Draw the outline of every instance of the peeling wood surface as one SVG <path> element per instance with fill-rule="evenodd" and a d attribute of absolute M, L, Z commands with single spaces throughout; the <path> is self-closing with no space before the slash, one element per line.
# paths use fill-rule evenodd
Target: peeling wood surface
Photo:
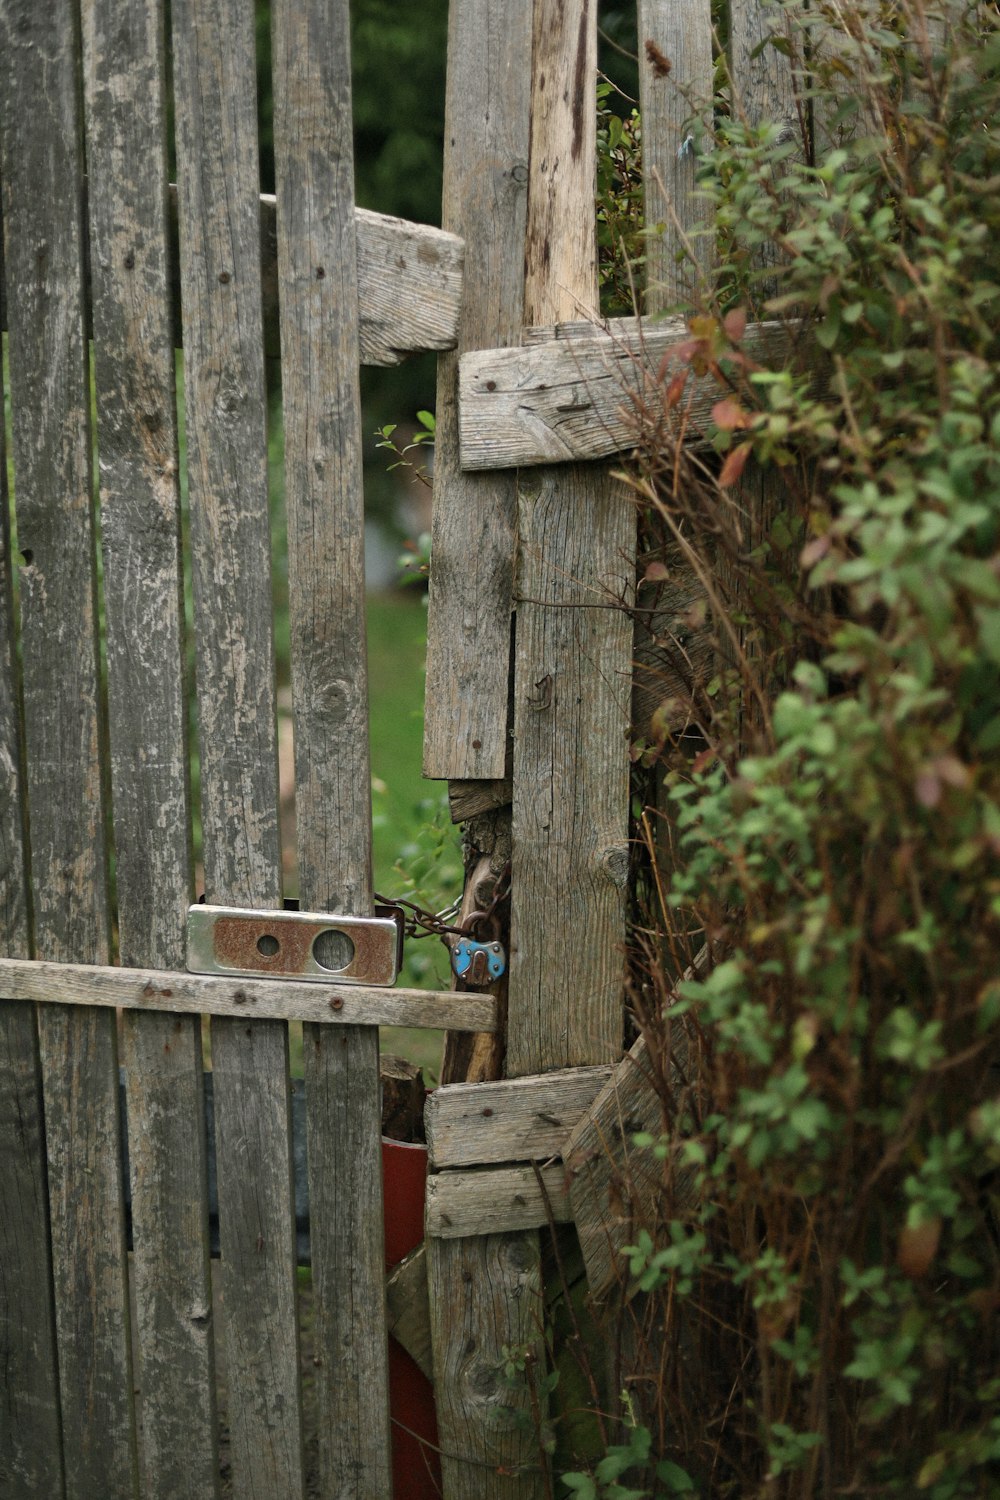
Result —
<path fill-rule="evenodd" d="M 515 538 L 515 479 L 512 473 L 470 477 L 459 469 L 458 361 L 451 354 L 439 360 L 425 708 L 424 775 L 466 780 L 503 778 L 507 769 L 510 620 Z M 522 323 L 531 54 L 531 0 L 508 0 L 500 7 L 488 0 L 470 0 L 450 8 L 442 223 L 463 236 L 467 247 L 458 347 L 463 350 L 515 343 Z"/>
<path fill-rule="evenodd" d="M 114 0 L 93 0 L 82 8 L 92 281 L 111 752 L 121 962 L 169 970 L 184 963 L 184 928 L 192 881 L 173 337 L 170 322 L 163 8 L 160 0 L 141 0 L 123 17 Z M 216 1494 L 218 1468 L 200 1021 L 196 1018 L 149 1014 L 123 1018 L 122 1039 L 129 1127 L 138 1382 L 141 1399 L 141 1465 L 147 1492 Z"/>
<path fill-rule="evenodd" d="M 5 278 L 18 293 L 10 299 L 9 353 L 18 536 L 26 750 L 36 948 L 47 959 L 106 962 L 109 942 L 105 823 L 99 726 L 95 557 L 91 505 L 91 459 L 81 220 L 82 132 L 78 95 L 79 41 L 70 6 L 12 0 L 0 10 L 0 170 L 4 191 Z M 38 1015 L 66 1496 L 133 1495 L 137 1479 L 118 1102 L 118 1063 L 114 1016 L 106 1012 L 52 1007 Z M 51 1430 L 51 1405 L 42 1412 L 32 1446 Z M 32 1095 L 29 1059 L 21 1052 L 23 1094 Z M 39 1316 L 38 1306 L 14 1316 Z"/>
<path fill-rule="evenodd" d="M 512 932 L 506 1069 L 509 1076 L 614 1060 L 620 1053 L 628 798 L 627 736 L 632 632 L 630 618 L 613 605 L 630 602 L 634 576 L 635 518 L 632 501 L 600 469 L 561 465 L 518 477 L 519 556 L 514 691 Z M 598 304 L 594 216 L 596 2 L 585 0 L 570 13 L 560 0 L 535 0 L 532 78 L 532 151 L 530 159 L 525 322 L 541 324 L 592 316 Z M 514 360 L 534 358 L 538 351 L 507 351 Z"/>
<path fill-rule="evenodd" d="M 533 1166 L 490 1167 L 435 1173 L 428 1178 L 425 1226 L 428 1236 L 451 1239 L 544 1227 L 549 1223 L 549 1211 L 556 1222 L 568 1222 L 573 1216 L 563 1169 L 561 1165 L 540 1168 L 541 1186 Z"/>
<path fill-rule="evenodd" d="M 261 313 L 259 180 L 253 15 L 237 0 L 174 0 L 172 17 L 186 409 L 206 900 L 216 904 L 257 907 L 280 906 L 281 892 L 263 337 Z M 230 1438 L 234 1488 L 268 1500 L 290 1500 L 304 1491 L 297 1319 L 287 1027 L 249 1015 L 212 1022 L 212 1051 Z"/>
<path fill-rule="evenodd" d="M 427 1246 L 437 1416 L 441 1445 L 443 1488 L 446 1500 L 542 1500 L 549 1491 L 538 1463 L 538 1444 L 532 1425 L 529 1393 L 525 1386 L 513 1387 L 504 1379 L 502 1348 L 538 1347 L 544 1312 L 538 1235 L 505 1233 L 470 1239 L 429 1239 Z"/>
<path fill-rule="evenodd" d="M 364 526 L 348 0 L 279 0 L 274 9 L 275 133 L 296 788 L 296 841 L 300 898 L 307 910 L 371 913 L 371 816 L 365 635 Z M 391 1493 L 387 1334 L 383 1258 L 378 1036 L 372 1027 L 305 1027 L 303 1040 L 310 1189 L 310 1232 L 316 1308 L 315 1332 L 320 1482 L 325 1493 L 377 1500 Z"/>
<path fill-rule="evenodd" d="M 571 1069 L 552 1074 L 503 1080 L 493 1083 L 470 1083 L 439 1087 L 428 1096 L 424 1114 L 430 1165 L 434 1170 L 468 1165 L 550 1159 L 560 1156 L 567 1137 L 610 1076 L 610 1067 Z"/>
<path fill-rule="evenodd" d="M 521 349 L 478 350 L 462 357 L 460 364 L 461 465 L 467 470 L 528 466 L 605 458 L 630 450 L 642 442 L 641 404 L 659 401 L 666 382 L 657 372 L 681 367 L 675 352 L 691 337 L 681 319 L 641 325 L 637 332 L 615 331 L 603 335 L 594 324 L 594 337 L 565 336 Z M 798 354 L 799 331 L 784 322 L 749 324 L 743 346 L 750 356 L 776 368 Z M 719 382 L 707 376 L 689 385 L 692 394 L 690 426 L 703 426 L 720 394 Z"/>
<path fill-rule="evenodd" d="M 59 1401 L 44 1165 L 43 1103 L 34 1007 L 6 1001 L 0 1002 L 0 1309 L 0 1368 L 6 1373 L 0 1392 L 0 1493 L 24 1493 L 59 1499 L 64 1493 L 59 1420 Z M 11 547 L 4 423 L 0 422 L 0 955 L 27 958 L 29 951 L 28 891 L 24 841 L 23 765 L 16 681 Z M 0 285 L 3 280 L 3 251 L 0 233 Z M 0 367 L 0 403 L 4 394 Z"/>
<path fill-rule="evenodd" d="M 198 1013 L 228 1017 L 246 1015 L 258 1019 L 300 1020 L 332 1026 L 399 1026 L 491 1032 L 496 1028 L 496 1003 L 489 995 L 436 991 L 319 985 L 311 982 L 249 979 L 243 980 L 168 971 L 51 963 L 0 958 L 0 994 L 5 998 L 155 1012 Z"/>

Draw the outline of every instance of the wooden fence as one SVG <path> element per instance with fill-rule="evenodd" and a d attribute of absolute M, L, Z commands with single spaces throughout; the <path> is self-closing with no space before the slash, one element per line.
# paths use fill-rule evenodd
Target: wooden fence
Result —
<path fill-rule="evenodd" d="M 596 0 L 453 0 L 450 19 L 443 231 L 366 214 L 354 208 L 347 0 L 273 0 L 276 200 L 259 198 L 253 8 L 236 0 L 172 0 L 167 40 L 163 0 L 1 0 L 0 161 L 16 538 L 12 552 L 4 490 L 0 608 L 0 1029 L 0 1494 L 7 1500 L 207 1497 L 221 1494 L 216 1353 L 226 1369 L 227 1493 L 262 1498 L 391 1496 L 377 1026 L 396 1023 L 446 1028 L 445 1080 L 430 1103 L 425 1281 L 445 1496 L 543 1496 L 537 1444 L 500 1369 L 504 1347 L 540 1347 L 542 1227 L 575 1217 L 595 1291 L 613 1280 L 615 1230 L 595 1150 L 604 1112 L 630 1128 L 656 1118 L 623 1053 L 622 953 L 629 854 L 630 614 L 635 578 L 634 507 L 602 462 L 625 443 L 619 381 L 662 357 L 677 329 L 599 324 L 594 226 Z M 278 909 L 282 902 L 268 520 L 265 355 L 281 331 L 299 877 L 303 909 L 365 916 L 372 911 L 358 366 L 440 349 L 424 774 L 446 780 L 472 849 L 467 911 L 484 901 L 511 860 L 510 976 L 475 995 L 187 974 L 184 920 L 193 895 L 182 544 L 191 556 L 205 896 L 214 905 Z M 687 87 L 711 93 L 712 39 L 709 0 L 639 0 L 645 176 L 666 189 L 677 215 L 650 248 L 650 312 L 673 298 L 678 228 L 692 222 L 693 157 L 678 153 Z M 304 1020 L 317 1473 L 307 1473 L 299 1341 L 288 1019 Z M 730 47 L 745 99 L 777 117 L 794 109 L 788 60 L 765 48 L 757 0 L 731 0 Z M 210 1015 L 220 1272 L 211 1276 L 201 1017 Z M 175 355 L 182 340 L 189 535 L 181 536 Z M 177 184 L 166 172 L 169 50 Z M 126 1098 L 130 1222 L 123 1183 L 119 1075 Z M 568 1190 L 559 1160 L 571 1148 L 591 1163 Z M 100 495 L 101 615 L 92 484 L 95 443 Z"/>

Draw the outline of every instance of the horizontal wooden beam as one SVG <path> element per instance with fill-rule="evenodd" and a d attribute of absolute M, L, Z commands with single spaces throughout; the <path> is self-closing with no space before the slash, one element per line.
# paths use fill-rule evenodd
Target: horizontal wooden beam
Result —
<path fill-rule="evenodd" d="M 572 1216 L 563 1169 L 561 1165 L 540 1168 L 541 1186 L 533 1166 L 519 1166 L 443 1172 L 431 1175 L 427 1182 L 425 1221 L 425 1234 L 439 1238 L 459 1238 L 474 1235 L 485 1235 L 543 1227 L 549 1220 L 547 1205 L 555 1222 L 568 1222 Z"/>
<path fill-rule="evenodd" d="M 395 366 L 413 352 L 450 350 L 456 346 L 463 277 L 464 243 L 460 237 L 439 229 L 355 208 L 360 325 L 359 329 L 361 364 L 376 366 Z M 280 358 L 276 212 L 274 195 L 260 196 L 260 225 L 265 351 L 269 357 Z M 182 344 L 177 239 L 177 188 L 171 184 L 169 201 L 172 254 L 171 309 L 176 347 Z M 0 279 L 0 329 L 7 330 L 6 290 Z"/>
<path fill-rule="evenodd" d="M 478 1032 L 494 1032 L 497 1022 L 495 999 L 488 995 L 341 985 L 310 982 L 224 978 L 180 972 L 93 966 L 0 958 L 0 995 L 3 999 L 130 1009 L 303 1021 L 347 1025 L 385 1025 Z"/>
<path fill-rule="evenodd" d="M 637 446 L 644 424 L 655 426 L 662 445 L 662 393 L 672 373 L 682 367 L 680 352 L 691 336 L 686 323 L 678 319 L 657 323 L 631 319 L 610 323 L 605 331 L 597 325 L 566 324 L 530 333 L 524 346 L 470 352 L 460 357 L 459 404 L 461 463 L 464 470 L 487 470 L 607 458 Z M 804 340 L 801 328 L 778 321 L 748 325 L 741 347 L 750 357 L 773 368 L 782 368 Z M 714 377 L 691 378 L 683 399 L 691 428 L 698 429 L 708 422 L 712 405 L 724 394 Z"/>
<path fill-rule="evenodd" d="M 436 1169 L 474 1165 L 550 1160 L 561 1156 L 564 1143 L 610 1077 L 610 1066 L 577 1068 L 493 1082 L 456 1084 L 437 1088 L 426 1100 L 424 1115 L 430 1166 Z"/>

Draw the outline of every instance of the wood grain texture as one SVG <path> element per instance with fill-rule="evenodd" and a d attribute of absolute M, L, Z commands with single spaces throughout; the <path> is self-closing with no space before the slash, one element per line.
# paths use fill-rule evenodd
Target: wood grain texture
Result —
<path fill-rule="evenodd" d="M 791 38 L 791 23 L 776 0 L 730 0 L 729 63 L 737 108 L 752 127 L 764 123 L 776 127 L 776 136 L 786 130 L 798 138 L 800 134 L 791 56 L 768 44 L 768 37 Z"/>
<path fill-rule="evenodd" d="M 362 365 L 394 366 L 413 353 L 455 348 L 462 296 L 463 240 L 448 231 L 355 207 L 360 312 L 359 335 Z M 280 358 L 276 207 L 273 194 L 260 194 L 260 228 L 265 354 Z M 174 344 L 180 349 L 183 341 L 177 249 L 177 188 L 172 183 L 167 191 L 171 250 L 170 306 Z M 7 306 L 4 286 L 0 281 L 0 330 L 7 330 Z"/>
<path fill-rule="evenodd" d="M 313 982 L 224 978 L 183 972 L 67 964 L 0 958 L 0 996 L 37 1002 L 230 1017 L 248 1015 L 255 1019 L 301 1020 L 322 1025 L 376 1027 L 383 1025 L 491 1032 L 496 1029 L 496 1003 L 490 995 L 435 991 L 320 985 Z"/>
<path fill-rule="evenodd" d="M 274 676 L 270 599 L 270 543 L 266 459 L 266 410 L 261 294 L 259 184 L 253 14 L 236 0 L 176 0 L 172 12 L 182 302 L 206 899 L 213 903 L 252 907 L 279 906 L 281 898 Z M 230 1439 L 234 1489 L 257 1500 L 289 1500 L 303 1491 L 287 1027 L 251 1017 L 213 1022 L 212 1046 Z"/>
<path fill-rule="evenodd" d="M 520 1348 L 536 1344 L 543 1316 L 540 1255 L 537 1234 L 507 1233 L 469 1239 L 428 1239 L 427 1252 L 437 1413 L 442 1453 L 444 1495 L 451 1500 L 542 1500 L 547 1488 L 538 1466 L 538 1446 L 531 1424 L 529 1395 L 525 1387 L 513 1388 L 502 1378 L 502 1347 Z"/>
<path fill-rule="evenodd" d="M 122 963 L 170 969 L 184 963 L 184 921 L 192 887 L 174 363 L 169 287 L 163 10 L 161 0 L 143 0 L 123 12 L 112 0 L 89 0 L 82 8 L 91 250 L 91 280 L 98 424 L 111 760 L 118 894 L 119 941 Z M 197 1017 L 150 1014 L 125 1017 L 122 1032 L 130 1145 L 134 1292 L 141 1409 L 141 1461 L 146 1492 L 207 1497 L 217 1493 L 218 1473 L 200 1023 Z"/>
<path fill-rule="evenodd" d="M 393 1269 L 386 1278 L 387 1320 L 388 1332 L 410 1355 L 429 1380 L 433 1381 L 433 1362 L 428 1293 L 427 1254 L 425 1244 L 421 1244 Z"/>
<path fill-rule="evenodd" d="M 541 1168 L 538 1175 L 532 1166 L 511 1166 L 439 1172 L 428 1177 L 425 1224 L 427 1235 L 445 1238 L 458 1238 L 539 1228 L 548 1224 L 550 1215 L 558 1223 L 573 1218 L 562 1165 Z"/>
<path fill-rule="evenodd" d="M 355 245 L 349 20 L 347 0 L 279 1 L 273 12 L 276 170 L 291 621 L 291 654 L 297 795 L 296 835 L 301 903 L 309 910 L 371 913 L 371 814 L 367 716 L 357 266 Z M 383 1258 L 378 1040 L 374 1028 L 305 1028 L 303 1045 L 310 1182 L 310 1230 L 316 1310 L 315 1338 L 321 1487 L 329 1495 L 379 1500 L 391 1493 L 387 1334 Z"/>
<path fill-rule="evenodd" d="M 0 1394 L 0 1492 L 58 1500 L 64 1492 L 44 1158 L 43 1104 L 34 1007 L 4 999 L 0 1004 L 0 1368 L 5 1372 Z M 24 842 L 20 714 L 14 666 L 15 646 L 5 434 L 5 423 L 0 423 L 0 954 L 24 958 L 29 954 L 29 904 Z M 0 233 L 0 284 L 3 280 L 2 237 Z M 4 394 L 0 368 L 0 402 Z"/>
<path fill-rule="evenodd" d="M 549 1159 L 561 1155 L 564 1142 L 610 1076 L 609 1067 L 569 1069 L 558 1073 L 503 1080 L 496 1082 L 459 1084 L 437 1088 L 428 1096 L 424 1114 L 430 1165 L 434 1170 L 468 1165 Z"/>
<path fill-rule="evenodd" d="M 642 405 L 649 404 L 655 416 L 672 369 L 681 367 L 679 353 L 690 336 L 682 320 L 673 320 L 660 324 L 618 325 L 605 335 L 595 325 L 593 338 L 561 337 L 523 349 L 478 350 L 461 358 L 460 417 L 463 467 L 474 470 L 513 465 L 527 466 L 604 458 L 642 445 L 643 435 Z M 748 325 L 743 347 L 754 358 L 779 366 L 804 352 L 807 340 L 795 324 L 767 322 Z M 691 427 L 704 426 L 719 395 L 719 382 L 708 376 L 691 383 Z"/>
<path fill-rule="evenodd" d="M 0 171 L 4 188 L 5 278 L 11 291 L 9 352 L 18 531 L 26 751 L 36 946 L 45 957 L 90 962 L 106 960 L 109 940 L 104 803 L 99 745 L 94 544 L 91 511 L 91 461 L 81 233 L 82 133 L 78 94 L 79 42 L 72 7 L 13 0 L 0 11 Z M 38 1016 L 66 1489 L 67 1496 L 131 1496 L 137 1483 L 118 1108 L 117 1045 L 112 1014 L 52 1007 Z"/>
<path fill-rule="evenodd" d="M 662 1165 L 648 1149 L 634 1148 L 631 1137 L 644 1130 L 658 1136 L 661 1126 L 661 1105 L 646 1066 L 646 1044 L 641 1038 L 626 1056 L 565 1143 L 564 1157 L 569 1198 L 584 1260 L 591 1297 L 597 1300 L 620 1282 L 625 1274 L 616 1257 L 640 1224 L 650 1223 L 650 1207 L 662 1175 Z"/>
<path fill-rule="evenodd" d="M 515 480 L 513 475 L 470 476 L 461 472 L 458 453 L 458 366 L 454 355 L 439 359 L 425 710 L 424 775 L 467 780 L 503 778 L 507 767 L 510 624 L 515 525 Z M 531 52 L 531 0 L 509 0 L 501 7 L 484 0 L 469 0 L 450 9 L 442 223 L 466 239 L 466 263 L 458 348 L 464 350 L 516 343 L 522 321 Z"/>
<path fill-rule="evenodd" d="M 676 0 L 638 0 L 640 109 L 643 125 L 643 182 L 646 226 L 662 225 L 662 232 L 645 240 L 646 288 L 643 306 L 647 313 L 660 312 L 686 297 L 713 259 L 713 238 L 705 232 L 706 203 L 697 196 L 696 178 L 697 156 L 688 145 L 689 125 L 698 103 L 711 101 L 713 86 L 712 23 L 710 0 L 697 0 L 681 7 Z M 665 74 L 661 58 L 671 65 Z"/>
<path fill-rule="evenodd" d="M 453 780 L 449 782 L 448 791 L 450 819 L 454 823 L 463 822 L 482 813 L 509 806 L 512 798 L 512 782 L 509 778 L 482 781 L 468 780 Z"/>
<path fill-rule="evenodd" d="M 627 861 L 628 765 L 626 751 L 632 630 L 629 618 L 605 606 L 629 601 L 634 579 L 634 514 L 632 505 L 604 471 L 563 465 L 520 476 L 518 492 L 519 562 L 514 694 L 512 933 L 506 1070 L 510 1076 L 615 1059 L 621 1048 L 621 958 Z M 596 237 L 594 214 L 596 7 L 591 0 L 569 9 L 558 0 L 536 0 L 533 16 L 532 120 L 525 295 L 525 322 L 546 323 L 595 315 L 597 306 Z"/>

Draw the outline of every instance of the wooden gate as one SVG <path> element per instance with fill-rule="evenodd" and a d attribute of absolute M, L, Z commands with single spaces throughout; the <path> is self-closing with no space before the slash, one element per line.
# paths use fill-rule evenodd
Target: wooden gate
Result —
<path fill-rule="evenodd" d="M 505 1348 L 539 1346 L 540 1226 L 584 1213 L 555 1163 L 599 1096 L 615 1104 L 622 1043 L 622 948 L 627 877 L 631 622 L 635 566 L 632 504 L 598 460 L 625 446 L 620 384 L 678 340 L 677 329 L 599 331 L 593 217 L 596 0 L 452 0 L 443 231 L 369 215 L 354 208 L 347 0 L 273 0 L 276 201 L 259 197 L 252 7 L 243 0 L 172 0 L 167 48 L 163 0 L 1 0 L 0 141 L 16 547 L 3 500 L 0 683 L 0 1029 L 0 1496 L 98 1500 L 219 1496 L 215 1325 L 224 1338 L 232 1493 L 273 1499 L 391 1496 L 379 1146 L 378 1025 L 447 1028 L 446 1079 L 431 1108 L 426 1271 L 446 1496 L 543 1495 L 537 1447 L 499 1370 Z M 265 343 L 280 305 L 300 901 L 307 910 L 364 916 L 372 912 L 358 366 L 440 349 L 425 775 L 449 780 L 455 819 L 470 819 L 474 883 L 513 859 L 510 981 L 469 995 L 185 973 L 185 918 L 193 894 L 185 642 L 194 642 L 205 897 L 211 904 L 276 909 L 282 905 L 269 552 Z M 319 1489 L 307 1485 L 299 1356 L 287 1021 L 304 1021 Z M 640 33 L 672 58 L 675 80 L 711 90 L 710 6 L 640 0 Z M 669 187 L 684 223 L 693 169 L 676 153 L 684 100 L 666 93 L 653 50 L 642 64 L 647 163 Z M 210 1016 L 221 1275 L 210 1273 L 201 1017 Z M 733 0 L 732 44 L 762 81 L 757 10 Z M 175 356 L 181 341 L 189 530 L 182 537 Z M 130 1149 L 131 1255 L 122 1172 L 121 1069 Z M 669 301 L 674 249 L 669 233 L 649 255 Z M 177 184 L 168 183 L 166 59 L 170 53 Z M 193 577 L 193 622 L 184 625 L 183 549 Z M 596 1224 L 587 1260 L 607 1258 L 608 1227 Z"/>

